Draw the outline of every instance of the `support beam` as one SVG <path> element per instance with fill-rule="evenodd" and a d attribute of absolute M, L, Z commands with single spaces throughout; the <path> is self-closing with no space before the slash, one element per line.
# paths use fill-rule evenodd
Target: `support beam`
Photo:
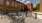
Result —
<path fill-rule="evenodd" d="M 11 13 L 11 9 L 12 5 L 11 7 L 12 3 L 12 0 L 10 0 L 10 11 Z"/>
<path fill-rule="evenodd" d="M 40 12 L 42 12 L 42 0 L 40 0 Z"/>
<path fill-rule="evenodd" d="M 1 12 L 6 12 L 6 0 L 4 0 L 4 2 L 3 11 Z"/>

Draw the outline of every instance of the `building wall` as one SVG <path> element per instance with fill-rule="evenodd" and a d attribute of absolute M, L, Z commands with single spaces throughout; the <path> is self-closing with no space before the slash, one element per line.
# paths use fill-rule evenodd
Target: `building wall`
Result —
<path fill-rule="evenodd" d="M 18 10 L 20 11 L 22 8 L 23 10 L 25 5 L 22 3 L 16 1 L 10 0 L 10 5 L 6 5 L 6 0 L 4 0 L 4 4 L 0 4 L 0 7 L 4 7 L 3 8 L 2 12 L 14 12 Z M 12 6 L 12 2 L 14 2 L 14 6 Z"/>
<path fill-rule="evenodd" d="M 12 6 L 12 8 L 10 10 L 11 12 L 14 7 L 14 11 L 18 11 L 19 9 L 19 11 L 24 8 L 24 4 L 17 2 L 16 1 L 14 6 Z"/>
<path fill-rule="evenodd" d="M 6 5 L 6 0 L 4 0 L 4 4 L 0 4 L 0 7 L 4 8 L 2 10 L 2 12 L 14 12 L 19 10 L 20 12 L 22 8 L 24 11 L 24 7 L 27 6 L 28 9 L 31 9 L 28 11 L 32 11 L 33 8 L 32 3 L 30 3 L 26 5 L 17 1 L 13 0 L 15 1 L 11 0 L 10 1 L 10 5 Z M 12 6 L 12 2 L 14 2 L 14 6 Z"/>
<path fill-rule="evenodd" d="M 42 0 L 40 0 L 40 10 L 42 13 Z"/>
<path fill-rule="evenodd" d="M 28 3 L 27 6 L 29 9 L 29 11 L 33 11 L 33 4 L 32 3 Z"/>

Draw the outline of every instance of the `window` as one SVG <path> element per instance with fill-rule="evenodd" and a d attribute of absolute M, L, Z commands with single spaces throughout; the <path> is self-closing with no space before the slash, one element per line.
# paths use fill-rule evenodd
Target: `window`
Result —
<path fill-rule="evenodd" d="M 18 3 L 19 8 L 21 5 L 21 3 Z"/>
<path fill-rule="evenodd" d="M 29 4 L 28 6 L 30 6 Z"/>
<path fill-rule="evenodd" d="M 17 3 L 15 3 L 15 7 L 17 7 Z"/>
<path fill-rule="evenodd" d="M 21 12 L 23 12 L 23 9 L 21 9 Z"/>
<path fill-rule="evenodd" d="M 1 10 L 3 8 L 1 7 L 0 7 Z"/>
<path fill-rule="evenodd" d="M 2 11 L 2 7 L 0 7 L 0 13 Z"/>
<path fill-rule="evenodd" d="M 14 3 L 16 2 L 12 2 L 12 6 L 14 6 Z"/>
<path fill-rule="evenodd" d="M 4 2 L 4 0 L 0 0 L 0 4 L 3 4 Z"/>
<path fill-rule="evenodd" d="M 9 6 L 7 6 L 6 11 L 9 11 L 10 10 Z"/>
<path fill-rule="evenodd" d="M 6 0 L 6 5 L 10 5 L 10 1 L 8 0 Z"/>
<path fill-rule="evenodd" d="M 20 4 L 17 5 L 20 6 Z"/>

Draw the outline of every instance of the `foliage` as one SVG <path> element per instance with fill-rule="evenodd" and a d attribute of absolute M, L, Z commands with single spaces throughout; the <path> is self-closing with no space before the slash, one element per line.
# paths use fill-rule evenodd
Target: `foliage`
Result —
<path fill-rule="evenodd" d="M 40 4 L 39 2 L 33 10 L 35 11 L 39 11 L 40 5 Z"/>

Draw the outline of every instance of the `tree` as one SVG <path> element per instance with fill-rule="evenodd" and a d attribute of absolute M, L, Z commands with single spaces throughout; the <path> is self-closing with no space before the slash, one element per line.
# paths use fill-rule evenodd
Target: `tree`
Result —
<path fill-rule="evenodd" d="M 39 2 L 33 10 L 35 11 L 39 11 L 40 5 L 40 4 Z"/>

